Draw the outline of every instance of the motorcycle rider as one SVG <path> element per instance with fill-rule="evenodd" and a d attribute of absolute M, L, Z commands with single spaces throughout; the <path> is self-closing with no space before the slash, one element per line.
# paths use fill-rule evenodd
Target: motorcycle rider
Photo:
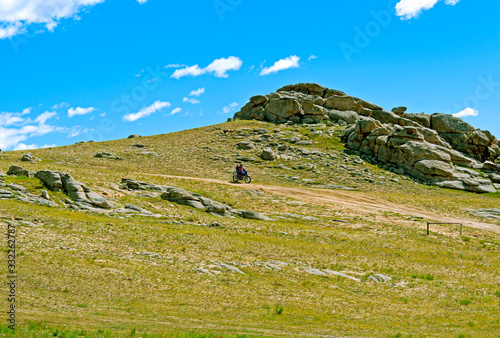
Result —
<path fill-rule="evenodd" d="M 241 163 L 237 165 L 236 170 L 236 171 L 239 176 L 242 176 L 246 175 L 247 171 L 246 171 Z"/>

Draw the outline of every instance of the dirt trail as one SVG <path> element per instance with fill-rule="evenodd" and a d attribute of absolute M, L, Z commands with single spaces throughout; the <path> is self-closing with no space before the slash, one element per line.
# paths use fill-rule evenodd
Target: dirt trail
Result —
<path fill-rule="evenodd" d="M 229 185 L 248 190 L 258 190 L 263 192 L 286 197 L 305 202 L 322 205 L 326 207 L 339 209 L 337 208 L 341 206 L 352 210 L 359 214 L 375 213 L 381 211 L 387 211 L 404 215 L 421 217 L 438 222 L 444 222 L 461 223 L 466 227 L 490 231 L 500 234 L 500 227 L 496 225 L 487 223 L 465 220 L 441 215 L 419 208 L 395 203 L 379 198 L 375 198 L 367 195 L 361 192 L 354 191 L 332 190 L 308 188 L 293 188 L 269 185 L 265 184 L 240 184 L 222 180 L 178 176 L 157 174 L 135 173 L 141 175 L 190 180 Z"/>

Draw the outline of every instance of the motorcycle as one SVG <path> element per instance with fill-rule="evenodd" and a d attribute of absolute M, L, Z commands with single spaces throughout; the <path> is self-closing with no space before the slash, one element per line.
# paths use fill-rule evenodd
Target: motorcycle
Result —
<path fill-rule="evenodd" d="M 251 183 L 251 177 L 247 174 L 249 173 L 242 174 L 238 174 L 235 169 L 235 171 L 233 171 L 233 181 L 236 183 L 238 183 L 240 180 L 243 181 L 248 184 Z"/>

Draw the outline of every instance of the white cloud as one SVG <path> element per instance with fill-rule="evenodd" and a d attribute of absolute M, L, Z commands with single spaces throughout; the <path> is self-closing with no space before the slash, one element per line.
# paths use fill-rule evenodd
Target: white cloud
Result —
<path fill-rule="evenodd" d="M 205 68 L 210 73 L 215 73 L 215 76 L 217 77 L 228 78 L 227 72 L 231 70 L 235 70 L 235 71 L 240 69 L 243 63 L 241 59 L 237 57 L 231 56 L 226 59 L 226 58 L 217 59 L 213 61 L 210 65 Z"/>
<path fill-rule="evenodd" d="M 183 102 L 188 102 L 192 104 L 197 104 L 202 103 L 198 100 L 193 98 L 184 97 L 183 100 Z"/>
<path fill-rule="evenodd" d="M 23 143 L 19 143 L 13 150 L 15 151 L 22 150 L 31 150 L 36 149 L 39 147 L 35 144 L 27 145 Z"/>
<path fill-rule="evenodd" d="M 0 126 L 9 126 L 13 125 L 18 124 L 24 121 L 24 118 L 21 117 L 21 114 L 17 113 L 11 113 L 5 112 L 0 114 Z"/>
<path fill-rule="evenodd" d="M 65 102 L 62 102 L 62 103 L 54 105 L 51 109 L 56 110 L 70 107 L 70 104 Z"/>
<path fill-rule="evenodd" d="M 72 108 L 68 109 L 68 117 L 71 118 L 74 116 L 79 115 L 85 115 L 93 112 L 97 109 L 93 107 L 86 108 L 78 107 L 76 108 Z"/>
<path fill-rule="evenodd" d="M 55 112 L 49 112 L 47 111 L 38 116 L 34 121 L 36 123 L 38 123 L 45 124 L 47 120 L 57 115 L 57 113 Z"/>
<path fill-rule="evenodd" d="M 171 68 L 179 68 L 186 67 L 186 65 L 182 64 L 170 64 L 165 66 L 166 69 Z"/>
<path fill-rule="evenodd" d="M 314 55 L 312 55 L 308 58 L 308 62 L 309 61 L 319 58 L 317 56 L 313 54 Z"/>
<path fill-rule="evenodd" d="M 474 116 L 478 116 L 479 112 L 478 110 L 471 108 L 467 108 L 458 113 L 453 114 L 453 116 L 462 118 L 460 117 Z"/>
<path fill-rule="evenodd" d="M 175 108 L 170 114 L 170 115 L 174 115 L 181 112 L 183 110 L 180 108 Z"/>
<path fill-rule="evenodd" d="M 396 6 L 396 15 L 400 17 L 404 20 L 407 20 L 418 17 L 421 12 L 427 10 L 431 9 L 441 0 L 400 0 Z M 445 0 L 444 2 L 448 5 L 453 5 L 457 4 L 460 0 Z"/>
<path fill-rule="evenodd" d="M 296 56 L 297 55 L 293 55 L 291 56 L 280 60 L 274 63 L 274 65 L 270 67 L 262 69 L 260 75 L 263 76 L 278 72 L 284 70 L 294 68 L 298 68 L 299 66 L 300 57 Z"/>
<path fill-rule="evenodd" d="M 106 0 L 2 0 L 0 3 L 0 39 L 10 38 L 17 35 L 26 33 L 29 26 L 34 25 L 34 31 L 42 32 L 43 30 L 52 31 L 58 26 L 60 20 L 71 18 L 78 21 L 80 18 L 77 13 L 96 5 L 104 2 Z M 136 0 L 141 4 L 147 2 L 147 0 Z"/>
<path fill-rule="evenodd" d="M 21 143 L 32 137 L 41 136 L 53 132 L 61 132 L 65 129 L 56 127 L 46 124 L 49 119 L 56 116 L 56 112 L 45 112 L 39 115 L 33 120 L 29 118 L 25 119 L 22 116 L 27 114 L 31 109 L 26 109 L 20 113 L 0 113 L 0 149 L 7 150 L 14 148 L 25 149 L 37 145 L 28 145 Z"/>
<path fill-rule="evenodd" d="M 138 112 L 134 114 L 130 114 L 123 116 L 123 120 L 128 122 L 132 122 L 142 118 L 150 115 L 165 108 L 167 108 L 171 106 L 172 105 L 168 102 L 163 102 L 159 100 L 155 102 L 150 106 L 144 108 Z"/>
<path fill-rule="evenodd" d="M 66 131 L 66 132 L 68 136 L 66 137 L 70 138 L 78 136 L 82 134 L 88 133 L 91 130 L 88 128 L 84 128 L 77 126 L 73 126 L 75 127 L 68 128 Z"/>
<path fill-rule="evenodd" d="M 177 69 L 172 75 L 171 77 L 174 78 L 179 79 L 184 76 L 192 76 L 194 77 L 202 75 L 206 73 L 205 69 L 201 69 L 198 65 L 196 65 L 189 67 L 190 66 L 185 66 L 187 67 L 181 69 Z"/>
<path fill-rule="evenodd" d="M 230 57 L 217 59 L 215 60 L 205 68 L 200 68 L 199 65 L 190 66 L 186 66 L 185 68 L 178 69 L 173 73 L 171 77 L 174 78 L 179 79 L 184 76 L 191 76 L 195 77 L 209 73 L 213 73 L 215 77 L 227 78 L 228 76 L 227 71 L 235 71 L 240 69 L 243 63 L 241 59 L 237 57 L 231 56 Z"/>
<path fill-rule="evenodd" d="M 49 148 L 56 147 L 56 145 L 54 144 L 49 145 L 47 144 L 41 147 L 40 147 L 36 144 L 27 145 L 23 143 L 19 143 L 14 149 L 15 151 L 20 150 L 29 150 L 45 148 Z"/>
<path fill-rule="evenodd" d="M 0 39 L 10 38 L 15 35 L 21 34 L 26 32 L 26 27 L 33 24 L 51 31 L 57 26 L 58 22 L 62 19 L 75 17 L 77 13 L 87 8 L 103 2 L 105 0 L 59 0 L 55 1 L 39 0 L 9 0 L 7 1 L 0 1 Z"/>
<path fill-rule="evenodd" d="M 25 29 L 20 22 L 16 22 L 18 23 L 9 24 L 3 23 L 3 25 L 0 25 L 0 40 L 10 38 L 16 35 L 25 33 Z M 1 19 L 0 22 L 2 22 Z"/>
<path fill-rule="evenodd" d="M 195 96 L 198 97 L 204 93 L 205 93 L 205 88 L 199 88 L 199 89 L 191 91 L 189 95 L 191 96 Z"/>
<path fill-rule="evenodd" d="M 222 113 L 220 112 L 217 113 L 219 114 L 226 114 L 230 113 L 235 110 L 235 109 L 238 105 L 238 103 L 234 102 L 228 105 L 229 106 L 224 106 L 222 109 Z"/>

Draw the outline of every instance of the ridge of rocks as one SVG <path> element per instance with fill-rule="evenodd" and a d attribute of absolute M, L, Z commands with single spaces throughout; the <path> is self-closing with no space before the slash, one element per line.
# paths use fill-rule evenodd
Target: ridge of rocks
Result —
<path fill-rule="evenodd" d="M 253 211 L 235 209 L 229 206 L 205 197 L 199 194 L 194 193 L 181 188 L 169 186 L 151 184 L 144 182 L 139 182 L 132 179 L 122 178 L 122 188 L 127 188 L 133 190 L 147 190 L 161 193 L 161 198 L 168 201 L 206 211 L 214 216 L 229 217 L 239 216 L 243 218 L 263 220 L 271 221 L 272 219 L 266 216 Z"/>

